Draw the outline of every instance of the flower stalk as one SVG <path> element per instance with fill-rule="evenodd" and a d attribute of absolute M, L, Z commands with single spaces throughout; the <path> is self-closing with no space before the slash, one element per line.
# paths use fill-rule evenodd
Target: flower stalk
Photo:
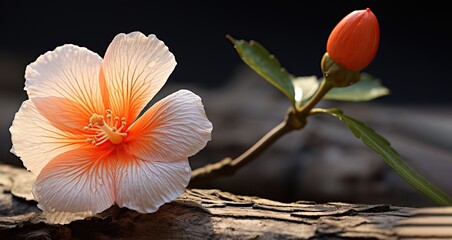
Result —
<path fill-rule="evenodd" d="M 235 159 L 230 158 L 226 158 L 214 164 L 208 164 L 193 171 L 190 183 L 191 184 L 204 180 L 216 178 L 222 176 L 227 176 L 235 174 L 239 169 L 251 162 L 280 138 L 290 132 L 304 128 L 311 110 L 333 86 L 327 81 L 323 80 L 319 88 L 312 98 L 299 110 L 293 107 L 289 108 L 289 109 L 284 120 L 265 135 L 249 149 Z"/>
<path fill-rule="evenodd" d="M 290 111 L 286 116 L 285 120 L 272 129 L 250 148 L 238 157 L 234 159 L 230 158 L 226 158 L 218 162 L 213 164 L 209 164 L 197 169 L 193 170 L 191 179 L 190 184 L 191 184 L 204 180 L 216 178 L 220 176 L 227 176 L 235 174 L 237 170 L 238 170 L 251 162 L 280 138 L 286 134 L 296 129 L 298 125 L 293 124 L 299 121 L 291 118 L 297 117 Z"/>
<path fill-rule="evenodd" d="M 278 61 L 260 45 L 231 39 L 239 54 L 249 66 L 286 95 L 292 104 L 283 122 L 282 122 L 269 132 L 250 148 L 235 159 L 226 158 L 216 163 L 207 165 L 193 171 L 191 183 L 206 179 L 210 179 L 234 174 L 237 170 L 251 162 L 281 137 L 294 130 L 304 129 L 308 117 L 319 114 L 328 114 L 337 118 L 345 124 L 354 135 L 383 158 L 386 162 L 390 166 L 404 179 L 420 192 L 439 205 L 452 205 L 452 199 L 425 179 L 406 163 L 392 147 L 389 142 L 361 121 L 346 115 L 340 109 L 329 109 L 313 108 L 317 103 L 324 98 L 325 94 L 333 88 L 340 88 L 349 86 L 359 81 L 361 77 L 360 71 L 369 65 L 375 56 L 378 48 L 380 35 L 378 22 L 374 14 L 368 9 L 355 11 L 342 19 L 331 32 L 325 53 L 320 64 L 323 75 L 320 85 L 312 97 L 310 97 L 314 85 L 308 86 L 309 82 L 304 82 L 305 88 L 281 67 Z M 306 90 L 306 99 L 303 99 L 304 90 Z M 316 81 L 315 88 L 319 85 Z"/>

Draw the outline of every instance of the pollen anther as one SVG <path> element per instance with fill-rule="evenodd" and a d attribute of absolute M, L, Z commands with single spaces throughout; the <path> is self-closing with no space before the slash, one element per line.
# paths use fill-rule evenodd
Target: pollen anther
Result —
<path fill-rule="evenodd" d="M 105 121 L 104 116 L 99 114 L 95 113 L 90 117 L 88 125 L 84 127 L 85 132 L 89 130 L 97 132 L 90 136 L 92 137 L 87 137 L 86 142 L 91 142 L 91 144 L 98 146 L 104 143 L 109 140 L 112 144 L 120 144 L 123 140 L 123 138 L 128 134 L 120 132 L 126 124 L 124 116 L 121 118 L 122 124 L 118 130 L 116 123 L 119 119 L 118 115 L 114 117 L 115 122 L 113 123 L 111 122 L 112 114 L 112 110 L 106 110 L 107 114 L 106 115 L 107 122 Z"/>

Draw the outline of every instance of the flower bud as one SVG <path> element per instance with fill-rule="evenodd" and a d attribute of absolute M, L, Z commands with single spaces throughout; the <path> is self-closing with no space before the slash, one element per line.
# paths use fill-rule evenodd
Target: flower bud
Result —
<path fill-rule="evenodd" d="M 380 34 L 378 21 L 376 17 L 368 7 L 367 9 L 354 11 L 346 16 L 338 23 L 329 36 L 327 44 L 327 51 L 330 58 L 347 69 L 355 71 L 360 71 L 370 64 L 376 54 L 378 47 Z"/>
<path fill-rule="evenodd" d="M 336 87 L 345 87 L 350 85 L 360 80 L 360 72 L 358 71 L 349 70 L 345 68 L 331 59 L 328 53 L 325 53 L 321 61 L 321 68 L 326 80 L 330 83 L 331 86 Z"/>

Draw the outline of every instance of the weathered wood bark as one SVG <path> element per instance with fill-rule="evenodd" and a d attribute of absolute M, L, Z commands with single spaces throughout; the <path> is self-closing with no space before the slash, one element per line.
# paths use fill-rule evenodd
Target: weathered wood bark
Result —
<path fill-rule="evenodd" d="M 384 205 L 351 204 L 339 202 L 334 202 L 318 204 L 310 201 L 300 201 L 292 203 L 283 203 L 257 197 L 241 196 L 216 190 L 187 189 L 185 194 L 176 200 L 161 207 L 158 212 L 151 214 L 141 214 L 131 210 L 113 207 L 94 217 L 64 225 L 47 224 L 30 193 L 30 188 L 35 176 L 22 169 L 0 164 L 0 239 L 200 239 L 344 239 L 352 238 L 365 239 L 433 238 L 432 237 L 452 238 L 452 208 L 414 208 Z"/>

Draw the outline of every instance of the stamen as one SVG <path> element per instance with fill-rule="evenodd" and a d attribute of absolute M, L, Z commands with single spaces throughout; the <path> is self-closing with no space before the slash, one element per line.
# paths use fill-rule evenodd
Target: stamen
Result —
<path fill-rule="evenodd" d="M 101 141 L 96 143 L 95 145 L 98 146 L 104 143 L 109 139 L 107 138 L 106 138 L 102 140 Z"/>
<path fill-rule="evenodd" d="M 97 115 L 99 114 L 94 113 L 89 120 L 89 121 L 91 125 L 96 126 L 102 127 L 104 124 L 104 119 L 102 115 Z"/>
<path fill-rule="evenodd" d="M 108 125 L 112 126 L 111 125 L 112 111 L 108 109 L 106 111 L 107 115 L 106 113 L 106 117 L 108 120 Z"/>
<path fill-rule="evenodd" d="M 106 111 L 106 116 L 107 122 L 105 121 L 104 116 L 95 113 L 90 117 L 89 121 L 89 125 L 85 126 L 84 130 L 88 131 L 89 129 L 97 133 L 94 135 L 90 135 L 86 140 L 87 142 L 91 142 L 91 144 L 98 146 L 104 143 L 108 140 L 114 144 L 120 144 L 123 140 L 123 138 L 128 134 L 120 132 L 126 124 L 124 116 L 121 119 L 121 126 L 118 130 L 118 126 L 119 117 L 114 115 L 114 123 L 112 123 L 112 111 L 108 109 Z M 93 138 L 90 137 L 93 136 Z"/>
<path fill-rule="evenodd" d="M 108 137 L 105 135 L 103 135 L 103 136 L 95 140 L 97 141 L 101 141 L 107 139 L 108 141 Z"/>

